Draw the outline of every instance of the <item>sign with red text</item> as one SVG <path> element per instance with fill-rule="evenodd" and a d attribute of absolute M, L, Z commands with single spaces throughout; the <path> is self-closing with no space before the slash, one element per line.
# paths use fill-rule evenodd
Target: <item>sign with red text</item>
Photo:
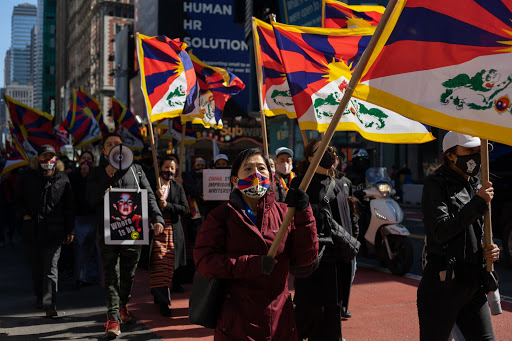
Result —
<path fill-rule="evenodd" d="M 147 189 L 142 189 L 138 190 L 134 189 L 126 189 L 115 188 L 106 191 L 104 198 L 104 233 L 106 245 L 149 245 L 149 240 L 147 200 Z"/>
<path fill-rule="evenodd" d="M 231 191 L 231 183 L 230 181 L 231 169 L 203 169 L 203 199 L 205 200 L 228 201 Z"/>

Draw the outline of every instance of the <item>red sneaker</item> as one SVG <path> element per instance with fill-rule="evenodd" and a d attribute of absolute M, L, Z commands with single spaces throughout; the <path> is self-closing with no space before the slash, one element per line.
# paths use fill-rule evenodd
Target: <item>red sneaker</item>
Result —
<path fill-rule="evenodd" d="M 128 311 L 126 307 L 122 307 L 120 308 L 120 312 L 121 322 L 124 323 L 129 323 L 133 322 L 133 318 L 129 312 Z"/>
<path fill-rule="evenodd" d="M 105 332 L 105 336 L 110 338 L 114 338 L 120 335 L 121 333 L 120 328 L 119 321 L 113 321 L 108 318 L 108 315 L 107 317 L 107 321 L 104 325 L 106 328 Z"/>

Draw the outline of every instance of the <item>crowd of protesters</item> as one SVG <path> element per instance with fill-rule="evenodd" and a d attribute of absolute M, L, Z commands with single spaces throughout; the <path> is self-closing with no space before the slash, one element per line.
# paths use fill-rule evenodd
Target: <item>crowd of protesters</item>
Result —
<path fill-rule="evenodd" d="M 1 181 L 3 218 L 0 245 L 4 246 L 4 237 L 14 241 L 17 227 L 26 247 L 31 267 L 36 307 L 44 310 L 47 318 L 57 318 L 57 293 L 59 273 L 73 279 L 75 286 L 94 284 L 104 285 L 107 311 L 105 335 L 112 338 L 121 334 L 120 323 L 131 323 L 133 318 L 127 308 L 137 266 L 150 270 L 150 279 L 147 286 L 162 316 L 172 317 L 172 292 L 184 292 L 183 284 L 191 283 L 195 271 L 207 278 L 222 278 L 228 282 L 215 331 L 215 340 L 265 339 L 292 340 L 342 340 L 342 320 L 351 317 L 348 305 L 351 287 L 355 274 L 359 234 L 357 200 L 352 194 L 352 179 L 359 186 L 359 178 L 350 179 L 337 168 L 345 156 L 330 145 L 325 152 L 306 192 L 298 188 L 321 143 L 315 138 L 305 147 L 303 158 L 294 168 L 294 151 L 285 147 L 278 148 L 273 155 L 267 156 L 259 148 L 250 148 L 239 153 L 232 161 L 224 154 L 216 155 L 211 166 L 216 169 L 231 169 L 231 193 L 228 201 L 206 200 L 203 194 L 203 170 L 208 166 L 204 158 L 198 157 L 192 161 L 192 170 L 177 177 L 181 161 L 173 154 L 159 158 L 157 179 L 150 148 L 144 148 L 140 162 L 120 170 L 111 165 L 108 158 L 111 149 L 123 143 L 121 136 L 111 132 L 103 140 L 99 161 L 90 151 L 84 151 L 73 161 L 59 156 L 52 146 L 44 144 L 27 168 L 10 171 Z M 108 188 L 146 189 L 151 230 L 149 246 L 133 245 L 106 245 L 103 231 L 104 211 L 103 195 Z M 290 206 L 294 209 L 293 219 L 274 258 L 266 255 Z M 120 213 L 134 210 L 129 194 L 113 204 Z M 288 289 L 289 273 L 294 277 L 295 295 L 292 299 Z M 430 320 L 421 318 L 425 309 L 419 304 L 421 328 Z M 356 156 L 361 163 L 367 160 L 366 151 L 362 150 Z M 485 258 L 495 260 L 497 256 L 485 254 Z M 357 163 L 348 171 L 354 173 Z"/>

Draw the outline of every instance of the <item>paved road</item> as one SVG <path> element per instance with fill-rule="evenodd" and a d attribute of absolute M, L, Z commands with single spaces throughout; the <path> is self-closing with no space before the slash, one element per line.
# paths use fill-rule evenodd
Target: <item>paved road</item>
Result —
<path fill-rule="evenodd" d="M 61 280 L 58 307 L 60 318 L 56 320 L 46 320 L 42 311 L 34 308 L 34 299 L 31 286 L 30 274 L 22 245 L 17 243 L 14 247 L 0 248 L 0 262 L 2 266 L 2 276 L 0 282 L 0 340 L 28 341 L 45 339 L 52 340 L 105 340 L 103 335 L 106 312 L 103 289 L 97 285 L 74 289 L 69 280 Z M 416 305 L 416 289 L 421 271 L 420 256 L 423 243 L 421 238 L 412 238 L 415 255 L 413 268 L 409 277 L 394 276 L 384 271 L 380 271 L 368 266 L 378 266 L 377 261 L 360 259 L 359 266 L 351 297 L 350 308 L 354 317 L 343 323 L 344 337 L 349 341 L 387 341 L 418 340 L 418 327 Z M 195 340 L 212 340 L 212 330 L 188 324 L 188 296 L 190 292 L 190 286 L 186 286 L 187 292 L 180 294 L 173 294 L 173 317 L 166 318 L 159 315 L 157 306 L 153 304 L 148 288 L 148 273 L 144 271 L 137 271 L 132 300 L 129 307 L 137 319 L 135 325 L 121 325 L 122 335 L 118 340 Z M 512 333 L 512 303 L 503 302 L 504 314 L 492 317 L 497 340 L 509 340 Z M 512 269 L 499 263 L 496 267 L 501 277 L 502 295 L 512 296 Z M 415 236 L 423 235 L 422 224 L 410 214 L 404 223 Z"/>

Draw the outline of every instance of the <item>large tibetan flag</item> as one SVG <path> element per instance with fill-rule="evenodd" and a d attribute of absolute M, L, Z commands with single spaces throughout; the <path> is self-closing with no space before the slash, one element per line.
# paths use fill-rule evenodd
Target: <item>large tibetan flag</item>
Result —
<path fill-rule="evenodd" d="M 185 115 L 194 111 L 198 106 L 199 90 L 193 64 L 186 50 L 187 44 L 176 39 L 172 40 L 164 36 L 153 37 L 137 34 L 137 49 L 138 59 L 141 75 L 141 88 L 145 98 L 146 107 L 152 122 L 167 118 L 175 117 L 181 114 Z"/>
<path fill-rule="evenodd" d="M 102 140 L 103 136 L 100 126 L 100 124 L 96 117 L 102 113 L 98 103 L 84 92 L 80 90 L 76 90 L 73 96 L 73 101 L 66 117 L 62 123 L 62 125 L 73 137 L 75 147 L 82 147 Z"/>
<path fill-rule="evenodd" d="M 122 103 L 114 97 L 112 97 L 112 106 L 111 111 L 115 124 L 115 132 L 122 136 L 124 143 L 135 151 L 140 151 L 137 155 L 141 153 L 144 147 L 143 138 L 140 132 L 140 129 L 134 114 Z"/>
<path fill-rule="evenodd" d="M 512 2 L 508 0 L 434 0 L 426 1 L 410 0 L 400 2 L 383 34 L 356 90 L 354 96 L 390 109 L 421 122 L 441 128 L 480 137 L 512 145 Z"/>
<path fill-rule="evenodd" d="M 300 27 L 274 23 L 274 30 L 280 51 L 299 124 L 301 130 L 316 130 L 320 132 L 326 131 L 349 83 L 352 72 L 369 42 L 376 27 L 349 29 L 333 29 Z M 378 142 L 395 143 L 422 143 L 434 140 L 432 136 L 424 125 L 399 115 L 394 112 L 352 97 L 336 129 L 340 131 L 357 131 L 366 139 Z"/>
<path fill-rule="evenodd" d="M 29 107 L 22 103 L 17 101 L 6 95 L 4 95 L 9 112 L 13 128 L 12 136 L 16 138 L 23 153 L 29 158 L 37 155 L 39 147 L 46 144 L 52 145 L 56 151 L 60 149 L 53 132 L 53 127 L 52 122 L 53 118 L 50 114 L 42 112 L 36 109 Z"/>
<path fill-rule="evenodd" d="M 182 121 L 192 121 L 192 123 L 200 123 L 207 127 L 212 127 L 216 129 L 221 129 L 223 125 L 222 119 L 222 115 L 226 103 L 232 96 L 237 94 L 245 88 L 245 85 L 240 78 L 232 73 L 221 68 L 207 65 L 191 53 L 189 53 L 196 75 L 198 85 L 200 90 L 199 103 L 199 108 L 188 114 L 182 114 Z"/>
<path fill-rule="evenodd" d="M 291 94 L 286 77 L 286 73 L 283 65 L 273 29 L 271 25 L 253 17 L 253 26 L 255 41 L 255 53 L 257 64 L 257 72 L 261 74 L 258 78 L 258 85 L 263 101 L 263 109 L 266 116 L 286 115 L 291 119 L 296 118 L 295 110 L 293 103 Z"/>
<path fill-rule="evenodd" d="M 373 5 L 348 5 L 338 0 L 322 0 L 322 27 L 329 28 L 349 28 L 364 27 L 377 26 L 384 12 L 385 8 L 386 7 Z"/>
<path fill-rule="evenodd" d="M 177 142 L 181 141 L 182 137 L 182 133 L 183 125 L 179 116 L 175 118 L 163 120 L 164 121 L 159 122 L 158 127 L 164 130 L 164 133 L 160 137 L 161 139 L 168 140 L 176 140 Z M 195 143 L 197 139 L 197 134 L 192 125 L 192 121 L 188 121 L 185 125 L 185 139 L 184 144 L 190 144 Z"/>

